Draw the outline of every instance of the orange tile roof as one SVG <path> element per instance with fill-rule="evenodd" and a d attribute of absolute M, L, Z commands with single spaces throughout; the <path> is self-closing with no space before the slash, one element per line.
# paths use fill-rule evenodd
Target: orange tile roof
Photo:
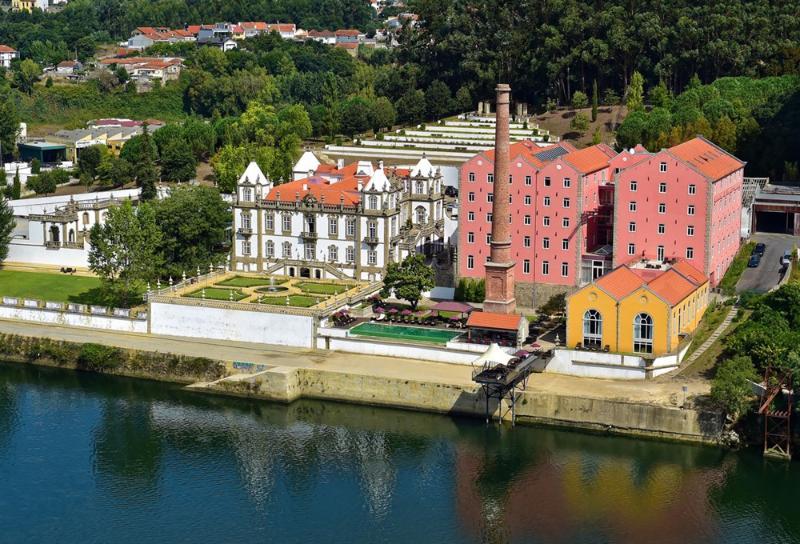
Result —
<path fill-rule="evenodd" d="M 692 282 L 699 286 L 707 282 L 708 280 L 703 273 L 686 261 L 680 260 L 673 264 L 672 269 L 675 270 Z"/>
<path fill-rule="evenodd" d="M 649 289 L 674 306 L 683 300 L 690 294 L 696 290 L 697 286 L 676 271 L 670 268 L 651 281 L 647 284 Z"/>
<path fill-rule="evenodd" d="M 357 205 L 361 200 L 361 194 L 358 190 L 359 181 L 365 185 L 369 182 L 370 176 L 364 175 L 355 175 L 359 163 L 354 162 L 340 169 L 323 164 L 318 167 L 315 175 L 279 185 L 274 187 L 264 199 L 270 201 L 293 202 L 299 198 L 301 200 L 307 196 L 313 196 L 316 200 L 331 204 Z M 330 182 L 330 178 L 334 178 L 334 182 Z M 324 178 L 319 174 L 325 174 Z"/>
<path fill-rule="evenodd" d="M 563 156 L 563 159 L 580 171 L 585 174 L 594 172 L 608 166 L 609 159 L 617 155 L 609 147 L 604 144 L 599 144 L 569 153 Z"/>
<path fill-rule="evenodd" d="M 335 33 L 338 36 L 358 36 L 360 33 L 360 31 L 356 29 L 339 29 L 341 30 L 336 30 Z"/>
<path fill-rule="evenodd" d="M 0 45 L 0 53 L 11 53 L 16 52 L 16 50 L 6 45 Z"/>
<path fill-rule="evenodd" d="M 668 149 L 672 155 L 688 163 L 704 175 L 712 180 L 718 180 L 744 167 L 744 163 L 699 135 L 698 137 Z"/>
<path fill-rule="evenodd" d="M 521 156 L 539 168 L 546 164 L 535 155 L 550 149 L 560 147 L 570 152 L 575 148 L 565 142 L 549 146 L 541 147 L 529 140 L 516 141 L 509 146 L 509 155 L 511 160 Z M 492 163 L 495 159 L 495 149 L 491 148 L 484 152 L 485 155 Z"/>
<path fill-rule="evenodd" d="M 646 283 L 644 279 L 626 266 L 623 265 L 598 279 L 595 284 L 615 299 L 620 300 L 633 292 Z"/>
<path fill-rule="evenodd" d="M 523 317 L 517 314 L 503 314 L 479 311 L 473 311 L 470 315 L 467 321 L 467 326 L 476 328 L 497 330 L 516 331 L 519 329 L 520 321 Z"/>

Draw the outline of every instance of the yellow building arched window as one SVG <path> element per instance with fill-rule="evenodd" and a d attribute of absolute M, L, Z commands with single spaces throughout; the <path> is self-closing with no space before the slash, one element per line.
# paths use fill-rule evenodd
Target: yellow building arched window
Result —
<path fill-rule="evenodd" d="M 600 348 L 602 344 L 602 316 L 597 310 L 591 309 L 586 311 L 583 318 L 583 344 L 585 348 Z"/>
<path fill-rule="evenodd" d="M 639 353 L 653 353 L 653 319 L 649 314 L 641 313 L 634 318 L 633 329 L 633 342 L 634 352 Z"/>

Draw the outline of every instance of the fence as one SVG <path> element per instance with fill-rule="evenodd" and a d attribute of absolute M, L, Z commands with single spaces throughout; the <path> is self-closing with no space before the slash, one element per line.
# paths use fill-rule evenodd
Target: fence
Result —
<path fill-rule="evenodd" d="M 148 311 L 135 311 L 125 308 L 109 308 L 104 306 L 69 303 L 3 296 L 0 302 L 0 318 L 24 321 L 129 332 L 135 332 L 144 333 L 148 332 Z"/>

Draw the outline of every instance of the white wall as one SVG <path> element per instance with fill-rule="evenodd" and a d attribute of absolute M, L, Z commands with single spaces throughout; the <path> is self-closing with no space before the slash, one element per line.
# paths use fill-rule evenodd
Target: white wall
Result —
<path fill-rule="evenodd" d="M 61 325 L 136 333 L 147 333 L 147 321 L 143 320 L 64 312 L 55 310 L 49 310 L 37 308 L 28 308 L 0 305 L 0 319 L 9 319 Z"/>
<path fill-rule="evenodd" d="M 11 263 L 21 263 L 88 268 L 88 250 L 84 250 L 68 248 L 63 248 L 56 250 L 47 250 L 44 245 L 32 245 L 29 243 L 21 243 L 13 240 L 9 245 L 9 252 L 6 262 Z"/>
<path fill-rule="evenodd" d="M 98 200 L 106 200 L 113 198 L 120 200 L 131 198 L 137 198 L 142 189 L 138 189 L 117 190 L 102 192 L 32 198 L 8 201 L 9 205 L 17 216 L 24 216 L 32 214 L 40 214 L 46 211 L 51 212 L 57 207 L 63 206 L 71 201 L 80 202 L 84 202 Z"/>
<path fill-rule="evenodd" d="M 554 351 L 554 356 L 547 364 L 545 372 L 585 377 L 630 380 L 642 380 L 647 378 L 645 366 L 646 362 L 642 357 L 610 353 L 579 350 L 559 349 Z M 678 359 L 674 354 L 657 358 L 652 367 L 654 377 L 672 370 L 678 363 Z"/>
<path fill-rule="evenodd" d="M 313 348 L 314 317 L 259 311 L 238 310 L 176 303 L 152 302 L 150 306 L 150 332 L 156 334 L 185 337 L 214 339 Z M 214 304 L 210 300 L 206 304 Z"/>
<path fill-rule="evenodd" d="M 386 342 L 374 338 L 362 339 L 343 337 L 340 330 L 334 329 L 324 329 L 320 328 L 318 332 L 317 349 L 339 351 L 372 355 L 398 357 L 455 364 L 470 365 L 480 354 L 442 347 Z"/>

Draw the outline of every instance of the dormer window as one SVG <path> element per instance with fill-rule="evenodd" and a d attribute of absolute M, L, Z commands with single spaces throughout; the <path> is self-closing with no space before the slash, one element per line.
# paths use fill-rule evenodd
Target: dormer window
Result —
<path fill-rule="evenodd" d="M 252 200 L 252 189 L 250 188 L 243 188 L 242 191 L 242 200 L 246 202 L 251 202 Z"/>
<path fill-rule="evenodd" d="M 417 181 L 416 184 L 416 193 L 419 194 L 424 194 L 425 190 L 424 189 L 424 183 L 421 181 Z"/>
<path fill-rule="evenodd" d="M 371 195 L 370 197 L 369 195 L 368 203 L 369 209 L 378 209 L 378 199 L 376 195 Z"/>

